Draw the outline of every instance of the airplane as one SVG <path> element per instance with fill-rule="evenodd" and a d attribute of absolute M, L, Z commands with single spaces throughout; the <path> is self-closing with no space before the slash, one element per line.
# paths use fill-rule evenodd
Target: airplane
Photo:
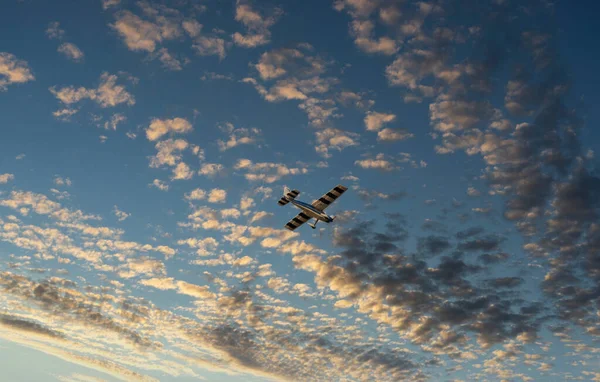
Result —
<path fill-rule="evenodd" d="M 328 223 L 335 221 L 335 216 L 330 216 L 323 211 L 348 189 L 342 185 L 337 185 L 332 189 L 321 197 L 310 204 L 295 199 L 301 193 L 297 190 L 290 190 L 288 187 L 284 186 L 283 196 L 278 202 L 279 205 L 283 206 L 291 202 L 296 207 L 302 210 L 284 226 L 289 230 L 293 231 L 304 223 L 312 219 L 315 219 L 314 224 L 308 223 L 311 228 L 315 229 L 318 221 L 322 221 Z"/>

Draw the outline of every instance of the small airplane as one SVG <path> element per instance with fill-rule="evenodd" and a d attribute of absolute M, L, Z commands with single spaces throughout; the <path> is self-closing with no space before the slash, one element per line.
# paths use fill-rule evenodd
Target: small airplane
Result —
<path fill-rule="evenodd" d="M 321 197 L 310 204 L 295 199 L 301 193 L 297 190 L 291 190 L 287 187 L 284 187 L 283 197 L 277 203 L 282 206 L 291 202 L 294 206 L 302 210 L 284 226 L 289 230 L 293 231 L 294 230 L 304 223 L 312 219 L 316 219 L 313 224 L 307 223 L 311 228 L 315 229 L 318 222 L 319 221 L 330 223 L 335 220 L 335 216 L 330 216 L 323 211 L 348 189 L 342 185 L 337 185 L 332 189 Z"/>

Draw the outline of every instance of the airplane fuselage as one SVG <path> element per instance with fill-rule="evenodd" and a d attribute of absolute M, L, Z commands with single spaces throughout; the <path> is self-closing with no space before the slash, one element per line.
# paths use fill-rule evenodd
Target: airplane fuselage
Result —
<path fill-rule="evenodd" d="M 320 211 L 311 205 L 307 203 L 293 199 L 290 202 L 295 206 L 300 209 L 306 214 L 311 217 L 324 222 L 329 223 L 333 221 L 332 217 L 322 211 Z"/>

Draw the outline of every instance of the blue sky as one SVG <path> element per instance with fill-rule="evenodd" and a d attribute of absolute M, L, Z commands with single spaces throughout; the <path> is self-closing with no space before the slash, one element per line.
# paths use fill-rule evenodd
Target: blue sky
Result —
<path fill-rule="evenodd" d="M 147 1 L 103 0 L 84 2 L 22 0 L 6 3 L 0 18 L 0 118 L 0 257 L 0 367 L 12 380 L 101 381 L 125 380 L 172 381 L 340 381 L 599 380 L 600 180 L 594 167 L 599 149 L 597 71 L 595 4 L 574 8 L 566 2 L 481 2 L 362 0 L 284 2 L 268 1 Z M 300 199 L 309 203 L 340 183 L 350 189 L 326 211 L 338 219 L 290 232 L 283 225 L 299 211 L 276 205 L 284 186 L 301 190 Z"/>

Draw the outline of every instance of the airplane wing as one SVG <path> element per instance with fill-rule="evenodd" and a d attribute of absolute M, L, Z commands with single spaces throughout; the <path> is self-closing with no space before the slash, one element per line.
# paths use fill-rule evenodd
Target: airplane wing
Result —
<path fill-rule="evenodd" d="M 307 221 L 311 219 L 311 217 L 307 215 L 303 212 L 300 212 L 285 225 L 285 226 L 288 230 L 293 231 L 294 230 Z"/>
<path fill-rule="evenodd" d="M 325 208 L 335 201 L 335 200 L 348 189 L 342 185 L 338 185 L 318 199 L 312 202 L 312 206 L 321 211 L 325 210 Z"/>

